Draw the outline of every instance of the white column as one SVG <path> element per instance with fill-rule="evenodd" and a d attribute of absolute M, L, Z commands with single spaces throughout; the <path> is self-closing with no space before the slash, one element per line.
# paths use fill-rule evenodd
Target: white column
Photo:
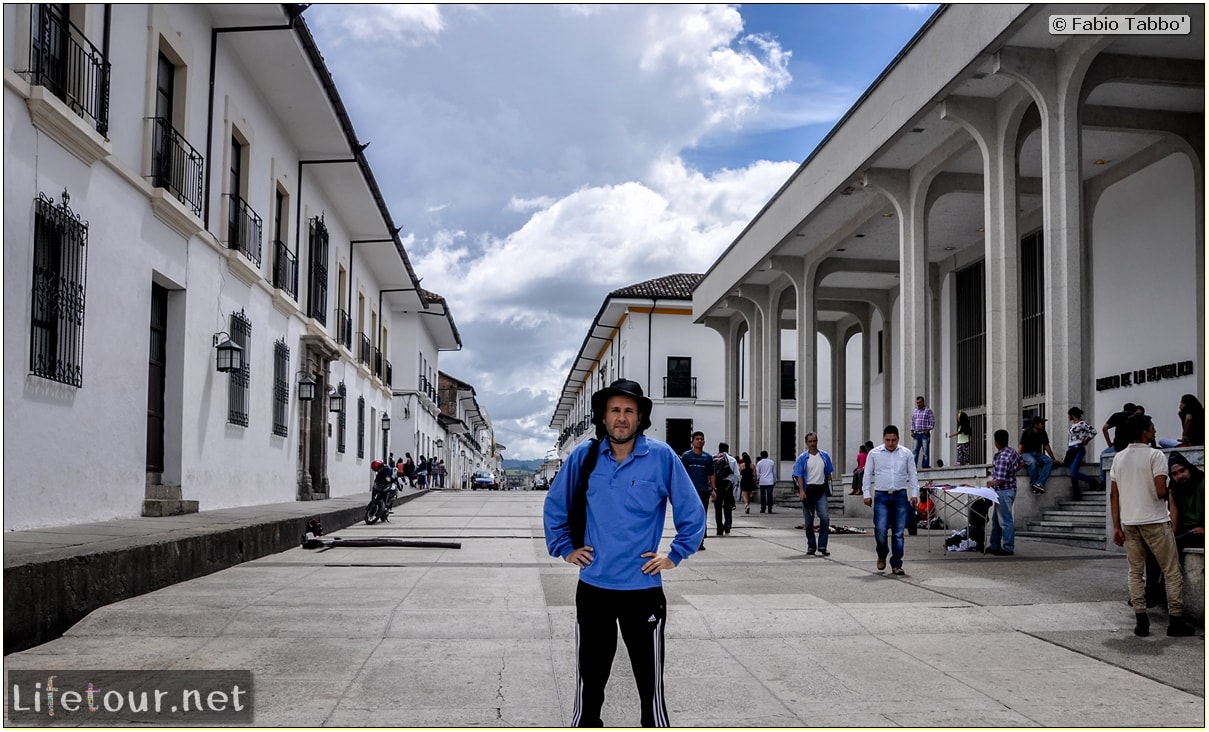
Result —
<path fill-rule="evenodd" d="M 747 336 L 749 360 L 748 406 L 748 451 L 755 457 L 762 448 L 764 442 L 763 423 L 763 406 L 765 401 L 762 364 L 763 316 L 755 302 L 745 297 L 736 297 L 727 299 L 727 304 L 740 312 L 748 323 L 748 332 Z"/>
<path fill-rule="evenodd" d="M 831 455 L 836 464 L 836 471 L 840 471 L 846 448 L 846 338 L 847 324 L 843 321 L 837 321 L 834 326 L 832 335 L 831 382 L 830 386 L 832 407 L 831 422 L 832 434 Z"/>
<path fill-rule="evenodd" d="M 985 322 L 986 344 L 986 455 L 994 454 L 993 431 L 1000 428 L 1007 428 L 1013 441 L 1019 437 L 1021 406 L 1019 367 L 1020 316 L 1017 214 L 1016 145 L 1020 121 L 1028 106 L 1028 99 L 1020 95 L 1008 94 L 997 104 L 989 99 L 950 97 L 942 103 L 941 117 L 958 123 L 974 137 L 983 153 L 984 177 L 985 278 L 986 284 Z"/>
<path fill-rule="evenodd" d="M 904 399 L 911 403 L 918 394 L 926 395 L 928 383 L 927 279 L 925 193 L 933 174 L 920 176 L 905 170 L 889 169 L 872 169 L 865 174 L 864 185 L 876 188 L 885 195 L 899 220 L 900 310 L 900 345 L 896 367 L 902 379 Z M 886 415 L 902 414 L 902 409 L 890 409 Z M 886 375 L 892 371 L 887 366 Z"/>
<path fill-rule="evenodd" d="M 781 315 L 780 300 L 784 287 L 772 286 L 766 288 L 764 307 L 766 328 L 764 334 L 764 378 L 766 398 L 763 429 L 769 452 L 774 461 L 780 461 L 781 391 L 780 387 L 781 361 Z"/>
<path fill-rule="evenodd" d="M 739 365 L 738 336 L 739 318 L 706 317 L 703 323 L 722 335 L 723 343 L 724 383 L 723 406 L 723 432 L 722 441 L 728 442 L 737 452 L 739 443 Z"/>
<path fill-rule="evenodd" d="M 1046 351 L 1045 383 L 1047 416 L 1053 419 L 1065 414 L 1068 405 L 1086 403 L 1089 378 L 1084 380 L 1081 359 L 1089 320 L 1083 306 L 1082 194 L 1079 117 L 1080 90 L 1089 64 L 1107 43 L 1103 37 L 1075 36 L 1055 51 L 1008 47 L 995 54 L 994 70 L 1018 81 L 1029 91 L 1040 110 L 1043 154 L 1045 274 L 1044 288 Z"/>
<path fill-rule="evenodd" d="M 773 265 L 789 278 L 795 289 L 797 352 L 797 377 L 795 387 L 796 422 L 799 426 L 799 433 L 804 435 L 806 431 L 813 431 L 817 422 L 817 369 L 816 340 L 818 332 L 815 278 L 818 263 L 803 257 L 778 256 L 773 258 Z"/>

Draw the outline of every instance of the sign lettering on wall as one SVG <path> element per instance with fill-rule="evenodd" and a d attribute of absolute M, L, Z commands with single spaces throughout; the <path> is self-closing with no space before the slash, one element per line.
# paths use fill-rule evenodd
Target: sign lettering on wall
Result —
<path fill-rule="evenodd" d="M 1193 375 L 1194 371 L 1193 360 L 1160 365 L 1121 373 L 1096 379 L 1096 390 L 1101 391 L 1133 386 L 1147 383 Z"/>

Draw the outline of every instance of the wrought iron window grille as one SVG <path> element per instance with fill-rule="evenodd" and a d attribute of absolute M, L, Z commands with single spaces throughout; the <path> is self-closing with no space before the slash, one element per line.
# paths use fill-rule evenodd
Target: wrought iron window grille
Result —
<path fill-rule="evenodd" d="M 32 294 L 30 356 L 30 372 L 38 376 L 77 387 L 82 387 L 83 343 L 83 329 L 85 309 L 88 224 L 69 208 L 70 195 L 65 188 L 60 205 L 40 192 L 35 202 L 34 255 L 32 278 Z"/>
<path fill-rule="evenodd" d="M 238 313 L 232 312 L 230 318 L 230 339 L 243 349 L 242 365 L 240 369 L 229 373 L 228 404 L 228 423 L 246 427 L 249 425 L 249 405 L 250 361 L 251 357 L 250 348 L 251 326 L 250 321 L 242 309 Z"/>
<path fill-rule="evenodd" d="M 282 437 L 288 436 L 288 409 L 290 390 L 290 375 L 289 360 L 290 350 L 282 338 L 274 343 L 274 392 L 273 415 L 273 434 Z"/>

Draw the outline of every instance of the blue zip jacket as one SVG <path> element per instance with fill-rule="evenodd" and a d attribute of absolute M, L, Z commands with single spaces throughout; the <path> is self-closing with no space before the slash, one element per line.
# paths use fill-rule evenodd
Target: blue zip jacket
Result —
<path fill-rule="evenodd" d="M 807 480 L 807 463 L 811 456 L 809 450 L 805 450 L 797 459 L 792 473 L 793 477 L 801 478 L 804 487 Z M 825 477 L 833 475 L 834 471 L 832 462 L 827 452 L 820 449 L 819 454 L 823 458 L 825 478 L 825 483 L 827 486 L 827 495 L 830 495 L 830 479 Z"/>
<path fill-rule="evenodd" d="M 659 552 L 669 500 L 672 506 L 676 533 L 667 555 L 675 565 L 698 550 L 706 530 L 706 515 L 700 499 L 678 455 L 665 442 L 636 436 L 631 454 L 618 466 L 607 438 L 601 441 L 597 463 L 589 479 L 585 544 L 593 548 L 593 562 L 579 572 L 581 581 L 603 589 L 626 590 L 646 589 L 661 586 L 661 575 L 644 575 L 640 569 L 650 559 L 641 557 L 644 552 Z M 547 547 L 551 556 L 565 558 L 574 550 L 569 531 L 569 510 L 579 471 L 591 441 L 577 446 L 557 475 L 546 496 L 543 515 Z"/>

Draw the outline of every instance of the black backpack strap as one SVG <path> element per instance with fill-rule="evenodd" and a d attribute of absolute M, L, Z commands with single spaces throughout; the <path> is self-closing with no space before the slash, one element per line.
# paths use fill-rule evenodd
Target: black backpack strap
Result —
<path fill-rule="evenodd" d="M 571 502 L 569 518 L 569 527 L 573 546 L 577 549 L 583 547 L 585 543 L 587 500 L 586 495 L 588 490 L 589 478 L 596 465 L 599 452 L 600 440 L 595 438 L 590 441 L 588 451 L 579 467 Z"/>

